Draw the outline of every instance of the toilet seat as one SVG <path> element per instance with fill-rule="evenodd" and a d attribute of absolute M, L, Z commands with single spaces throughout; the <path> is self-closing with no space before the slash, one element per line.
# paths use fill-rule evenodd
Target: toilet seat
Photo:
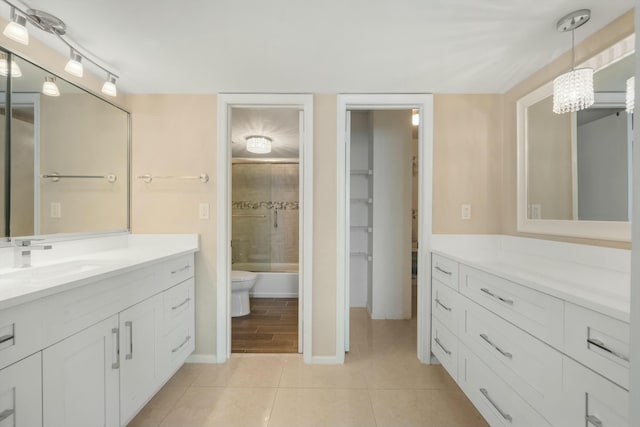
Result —
<path fill-rule="evenodd" d="M 233 270 L 231 273 L 231 278 L 232 282 L 245 282 L 255 280 L 257 276 L 257 274 L 253 272 L 243 271 L 239 271 Z"/>

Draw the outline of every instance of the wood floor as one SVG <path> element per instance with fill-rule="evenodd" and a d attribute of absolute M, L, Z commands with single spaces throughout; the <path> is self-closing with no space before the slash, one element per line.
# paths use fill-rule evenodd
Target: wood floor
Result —
<path fill-rule="evenodd" d="M 232 318 L 232 352 L 237 353 L 298 353 L 298 298 L 250 298 L 251 313 L 246 316 Z"/>

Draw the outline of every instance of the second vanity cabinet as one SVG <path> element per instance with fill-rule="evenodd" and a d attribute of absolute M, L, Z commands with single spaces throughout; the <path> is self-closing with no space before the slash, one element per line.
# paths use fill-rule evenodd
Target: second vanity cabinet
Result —
<path fill-rule="evenodd" d="M 628 427 L 629 324 L 537 290 L 433 253 L 432 274 L 432 352 L 471 400 L 491 426 L 600 427 L 607 426 Z"/>
<path fill-rule="evenodd" d="M 125 426 L 183 363 L 194 348 L 194 255 L 190 254 L 174 257 L 153 265 L 136 269 L 1 311 L 0 320 L 11 328 L 13 338 L 0 345 L 0 361 L 7 363 L 0 368 L 0 426 L 9 425 L 17 427 L 75 427 L 98 426 L 110 427 Z M 32 307 L 37 307 L 36 321 L 24 323 L 22 313 L 34 313 Z M 22 359 L 24 342 L 33 354 Z M 34 333 L 29 340 L 26 331 Z M 31 345 L 35 336 L 37 345 Z"/>

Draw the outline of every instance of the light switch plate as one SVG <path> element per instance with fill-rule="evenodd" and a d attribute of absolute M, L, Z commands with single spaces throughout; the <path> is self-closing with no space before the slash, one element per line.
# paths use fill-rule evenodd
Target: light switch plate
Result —
<path fill-rule="evenodd" d="M 60 202 L 51 202 L 50 207 L 50 214 L 51 218 L 61 218 L 61 206 Z"/>
<path fill-rule="evenodd" d="M 471 205 L 469 204 L 462 204 L 461 207 L 461 219 L 464 220 L 470 220 L 471 218 Z"/>
<path fill-rule="evenodd" d="M 209 204 L 207 203 L 200 203 L 199 206 L 199 219 L 204 220 L 208 220 L 209 218 Z"/>

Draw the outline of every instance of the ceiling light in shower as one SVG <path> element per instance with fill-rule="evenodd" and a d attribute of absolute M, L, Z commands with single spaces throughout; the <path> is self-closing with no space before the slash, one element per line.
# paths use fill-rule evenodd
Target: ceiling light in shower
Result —
<path fill-rule="evenodd" d="M 5 53 L 0 53 L 0 76 L 8 77 L 9 72 L 9 68 L 7 54 Z M 21 77 L 22 73 L 17 63 L 12 59 L 11 62 L 11 77 Z"/>
<path fill-rule="evenodd" d="M 24 45 L 29 45 L 29 35 L 28 31 L 26 27 L 26 20 L 25 16 L 17 13 L 15 7 L 11 7 L 11 20 L 4 29 L 3 34 L 7 37 L 15 41 Z"/>
<path fill-rule="evenodd" d="M 109 72 L 107 79 L 104 83 L 102 89 L 102 93 L 106 94 L 106 95 L 114 97 L 117 95 L 117 91 L 116 84 L 117 77 L 110 73 Z"/>
<path fill-rule="evenodd" d="M 79 77 L 83 77 L 83 72 L 82 57 L 76 50 L 72 48 L 70 54 L 70 58 L 65 67 L 65 71 L 72 75 Z"/>
<path fill-rule="evenodd" d="M 557 30 L 561 32 L 571 31 L 572 37 L 572 70 L 556 78 L 553 83 L 553 112 L 559 114 L 579 111 L 590 107 L 594 102 L 593 76 L 594 72 L 593 68 L 587 68 L 575 69 L 575 46 L 574 31 L 590 20 L 590 10 L 584 9 L 570 13 L 559 20 L 557 24 Z"/>
<path fill-rule="evenodd" d="M 43 85 L 42 92 L 44 95 L 58 97 L 56 96 L 60 96 L 60 92 L 58 87 L 55 82 L 55 77 L 50 76 L 46 76 L 45 81 Z"/>
<path fill-rule="evenodd" d="M 248 152 L 259 154 L 266 154 L 271 152 L 271 147 L 272 139 L 264 136 L 250 136 L 246 138 L 246 148 Z"/>
<path fill-rule="evenodd" d="M 628 114 L 633 114 L 634 110 L 635 98 L 635 77 L 632 77 L 627 80 L 626 85 L 626 110 Z"/>
<path fill-rule="evenodd" d="M 412 111 L 412 125 L 414 126 L 418 126 L 419 124 L 419 110 L 415 109 L 413 110 Z"/>

